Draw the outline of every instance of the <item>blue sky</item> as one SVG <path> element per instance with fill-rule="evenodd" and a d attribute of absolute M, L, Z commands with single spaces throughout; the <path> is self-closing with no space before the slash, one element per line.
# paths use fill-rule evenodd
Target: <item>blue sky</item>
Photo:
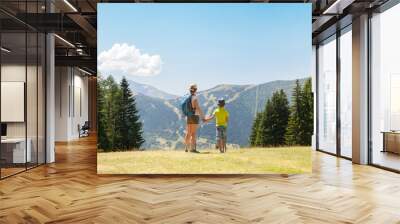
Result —
<path fill-rule="evenodd" d="M 208 89 L 220 84 L 257 84 L 275 80 L 286 80 L 310 76 L 311 70 L 311 4 L 176 4 L 104 4 L 98 4 L 98 36 L 99 70 L 104 75 L 112 74 L 118 79 L 121 74 L 134 81 L 149 84 L 167 92 L 179 95 L 186 93 L 188 85 L 192 83 L 197 83 L 200 90 Z"/>

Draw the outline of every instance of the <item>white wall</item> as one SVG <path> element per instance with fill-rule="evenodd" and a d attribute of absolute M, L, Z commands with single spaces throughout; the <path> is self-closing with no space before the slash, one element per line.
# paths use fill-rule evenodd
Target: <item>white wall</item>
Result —
<path fill-rule="evenodd" d="M 30 79 L 30 74 L 34 72 L 36 75 L 36 67 L 32 66 L 28 66 L 15 64 L 3 64 L 1 67 L 1 81 L 6 82 L 22 82 L 26 83 L 25 77 L 26 75 L 26 70 L 29 74 L 28 79 Z M 7 131 L 8 137 L 25 137 L 25 122 L 7 122 Z M 36 88 L 27 88 L 27 106 L 30 106 L 36 112 Z M 36 123 L 37 115 L 30 110 L 28 109 L 27 118 L 29 123 L 28 126 L 28 132 L 32 127 L 32 129 L 36 130 Z M 28 80 L 30 86 L 36 86 L 36 80 Z M 2 110 L 7 110 L 10 108 L 2 108 Z M 29 134 L 31 133 L 28 133 L 28 137 L 30 137 Z"/>
<path fill-rule="evenodd" d="M 56 67 L 56 75 L 55 108 L 55 124 L 56 128 L 55 137 L 55 141 L 70 141 L 79 138 L 78 125 L 83 125 L 88 119 L 88 78 L 81 72 L 75 68 L 69 67 Z"/>
<path fill-rule="evenodd" d="M 8 64 L 10 65 L 2 65 L 1 68 L 1 81 L 16 81 L 25 82 L 25 79 L 26 69 L 25 65 L 21 65 L 13 64 L 15 65 Z M 7 137 L 25 137 L 25 122 L 7 122 Z M 7 110 L 7 108 L 0 108 L 3 110 Z"/>
<path fill-rule="evenodd" d="M 37 158 L 39 163 L 44 163 L 45 140 L 44 138 L 45 132 L 44 128 L 45 124 L 44 109 L 44 75 L 40 66 L 38 67 L 30 65 L 20 64 L 2 64 L 1 68 L 2 82 L 22 82 L 26 84 L 26 101 L 24 99 L 20 108 L 5 107 L 2 101 L 2 114 L 7 113 L 22 113 L 22 120 L 17 122 L 5 122 L 7 125 L 7 138 L 24 138 L 25 134 L 29 140 L 32 153 L 32 162 L 36 162 Z M 3 92 L 6 90 L 2 88 L 2 98 L 11 98 L 6 95 L 11 93 L 9 92 Z M 24 94 L 25 89 L 20 89 L 18 94 Z M 26 111 L 26 121 L 24 115 Z"/>
<path fill-rule="evenodd" d="M 56 67 L 55 70 L 55 141 L 67 141 L 68 139 L 69 126 L 68 122 L 69 112 L 69 105 L 68 101 L 70 100 L 68 95 L 69 91 L 70 82 L 69 68 L 65 67 Z"/>
<path fill-rule="evenodd" d="M 78 124 L 82 126 L 86 120 L 87 122 L 88 120 L 88 79 L 86 76 L 82 76 L 82 74 L 78 70 L 74 70 L 74 80 L 73 84 L 74 88 L 73 87 L 74 93 L 73 91 L 74 96 L 70 96 L 75 100 L 70 104 L 74 106 L 71 109 L 72 113 L 71 126 L 72 128 L 70 134 L 74 138 L 80 137 L 79 136 L 78 128 Z M 77 71 L 79 72 L 77 76 Z"/>

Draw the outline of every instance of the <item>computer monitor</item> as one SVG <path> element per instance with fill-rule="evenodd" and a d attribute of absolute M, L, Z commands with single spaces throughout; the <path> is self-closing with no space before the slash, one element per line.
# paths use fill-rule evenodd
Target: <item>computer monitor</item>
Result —
<path fill-rule="evenodd" d="M 7 136 L 7 124 L 5 123 L 1 123 L 1 134 L 2 138 L 3 136 Z"/>

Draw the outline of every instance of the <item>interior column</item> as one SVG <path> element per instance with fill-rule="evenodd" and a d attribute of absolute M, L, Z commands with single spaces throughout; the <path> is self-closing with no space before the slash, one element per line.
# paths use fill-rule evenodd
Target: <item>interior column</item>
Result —
<path fill-rule="evenodd" d="M 54 34 L 48 33 L 46 36 L 46 97 L 46 163 L 50 163 L 55 162 L 55 146 L 54 142 L 55 128 L 55 43 Z M 54 7 L 51 1 L 46 1 L 46 12 L 54 12 Z"/>
<path fill-rule="evenodd" d="M 352 93 L 353 97 L 352 102 L 352 159 L 354 163 L 361 164 L 368 164 L 368 15 L 364 14 L 353 19 L 352 30 L 352 71 Z"/>

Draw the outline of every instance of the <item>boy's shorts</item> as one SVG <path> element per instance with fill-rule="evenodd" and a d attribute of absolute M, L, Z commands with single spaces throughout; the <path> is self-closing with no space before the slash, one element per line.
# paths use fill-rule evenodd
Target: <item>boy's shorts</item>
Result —
<path fill-rule="evenodd" d="M 227 137 L 227 131 L 225 126 L 217 126 L 216 129 L 216 139 L 218 140 L 222 140 L 226 141 Z"/>

